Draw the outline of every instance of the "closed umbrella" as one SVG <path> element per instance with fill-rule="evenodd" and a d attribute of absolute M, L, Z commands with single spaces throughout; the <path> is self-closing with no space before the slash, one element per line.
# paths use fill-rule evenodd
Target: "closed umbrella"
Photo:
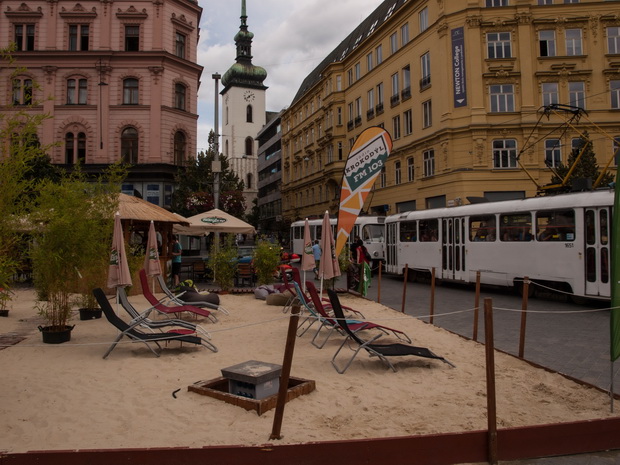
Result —
<path fill-rule="evenodd" d="M 306 273 L 305 272 L 310 270 L 314 270 L 315 262 L 312 247 L 312 239 L 310 235 L 310 229 L 308 220 L 306 217 L 304 227 L 303 248 L 301 262 L 301 268 L 304 273 L 303 286 L 305 290 Z"/>
<path fill-rule="evenodd" d="M 114 228 L 109 266 L 107 287 L 114 288 L 123 287 L 132 285 L 132 281 L 129 269 L 122 230 L 120 214 L 117 211 L 115 218 Z"/>
<path fill-rule="evenodd" d="M 157 237 L 153 220 L 150 224 L 144 263 L 144 268 L 147 275 L 153 277 L 161 275 L 161 265 L 159 259 L 158 246 Z M 153 281 L 153 292 L 155 292 L 154 285 Z"/>
<path fill-rule="evenodd" d="M 328 211 L 326 211 L 322 223 L 322 232 L 320 242 L 321 251 L 322 251 L 319 267 L 320 285 L 320 292 L 322 293 L 324 280 L 333 278 L 341 275 L 337 257 L 335 253 L 335 244 Z"/>

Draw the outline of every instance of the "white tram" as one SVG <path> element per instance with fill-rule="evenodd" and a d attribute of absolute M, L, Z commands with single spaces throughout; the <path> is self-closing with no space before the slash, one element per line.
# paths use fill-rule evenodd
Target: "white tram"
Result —
<path fill-rule="evenodd" d="M 610 261 L 611 213 L 615 192 L 607 190 L 469 205 L 456 207 L 399 213 L 386 217 L 386 271 L 401 275 L 406 265 L 416 277 L 429 277 L 433 268 L 438 279 L 467 283 L 476 282 L 476 273 L 480 271 L 482 284 L 522 287 L 522 279 L 527 276 L 534 282 L 582 297 L 610 299 Z"/>
<path fill-rule="evenodd" d="M 372 258 L 373 265 L 378 265 L 378 261 L 385 261 L 385 245 L 384 234 L 385 230 L 384 226 L 385 216 L 359 216 L 356 221 L 353 229 L 350 235 L 350 239 L 347 245 L 357 237 L 361 238 L 364 244 Z M 291 223 L 291 252 L 301 255 L 303 253 L 304 219 Z M 310 228 L 310 235 L 312 240 L 320 240 L 322 228 L 322 219 L 313 219 L 308 221 Z M 334 218 L 330 218 L 331 229 L 335 239 L 335 231 L 337 220 Z"/>

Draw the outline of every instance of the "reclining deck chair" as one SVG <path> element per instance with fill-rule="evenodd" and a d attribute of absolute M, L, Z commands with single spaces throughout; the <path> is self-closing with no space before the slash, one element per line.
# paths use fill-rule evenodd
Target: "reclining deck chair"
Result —
<path fill-rule="evenodd" d="M 156 329 L 160 330 L 167 327 L 177 327 L 189 330 L 195 333 L 199 333 L 203 339 L 211 339 L 211 335 L 203 328 L 199 325 L 180 319 L 151 320 L 147 317 L 154 308 L 153 306 L 141 313 L 130 303 L 126 292 L 124 288 L 118 287 L 117 291 L 120 304 L 132 319 L 129 324 L 139 321 L 141 326 L 148 328 L 152 331 Z M 218 350 L 214 345 L 205 340 L 205 346 L 216 353 Z"/>
<path fill-rule="evenodd" d="M 338 320 L 327 313 L 326 309 L 319 297 L 317 289 L 311 281 L 306 283 L 308 292 L 310 295 L 315 309 L 321 317 L 322 324 L 315 335 L 315 339 L 324 327 L 329 327 L 330 329 L 323 342 L 319 345 L 313 344 L 319 348 L 323 347 L 333 332 L 335 330 L 346 336 L 346 332 Z M 345 321 L 351 331 L 356 332 L 363 330 L 377 329 L 386 334 L 391 333 L 404 342 L 410 343 L 412 342 L 408 335 L 403 331 L 367 321 L 351 320 L 350 319 Z M 341 312 L 344 307 L 340 306 Z M 332 308 L 333 311 L 333 303 Z"/>
<path fill-rule="evenodd" d="M 200 315 L 207 318 L 213 322 L 217 322 L 217 318 L 209 310 L 191 305 L 175 305 L 169 306 L 164 304 L 153 295 L 148 284 L 148 279 L 145 271 L 143 268 L 139 273 L 143 295 L 152 306 L 159 312 L 166 315 L 173 314 L 177 314 L 183 312 L 189 312 L 195 315 Z"/>
<path fill-rule="evenodd" d="M 104 355 L 105 360 L 121 339 L 125 336 L 135 341 L 143 342 L 158 358 L 162 349 L 158 342 L 175 340 L 204 346 L 212 350 L 200 336 L 186 334 L 186 330 L 178 330 L 183 332 L 151 333 L 144 333 L 135 328 L 141 324 L 141 320 L 135 321 L 129 324 L 117 316 L 110 304 L 102 289 L 98 288 L 92 291 L 100 307 L 104 313 L 108 321 L 121 332 Z M 155 343 L 159 349 L 158 352 L 149 345 L 150 342 Z"/>
<path fill-rule="evenodd" d="M 397 371 L 393 364 L 389 361 L 388 357 L 412 355 L 415 356 L 440 360 L 454 368 L 454 365 L 446 359 L 435 354 L 427 348 L 419 347 L 407 344 L 400 343 L 380 344 L 374 342 L 382 336 L 382 333 L 367 341 L 360 338 L 357 333 L 352 331 L 347 323 L 342 310 L 339 299 L 335 291 L 328 289 L 328 294 L 335 314 L 341 326 L 348 335 L 334 355 L 331 362 L 334 367 L 339 374 L 343 374 L 351 364 L 361 349 L 366 350 L 370 355 L 379 357 L 381 361 L 391 368 L 395 372 Z M 352 356 L 343 368 L 337 367 L 336 358 L 346 343 L 353 352 Z"/>
<path fill-rule="evenodd" d="M 166 295 L 169 300 L 174 303 L 180 305 L 189 305 L 198 307 L 202 308 L 206 308 L 219 311 L 226 315 L 230 314 L 227 309 L 220 305 L 205 301 L 185 301 L 181 298 L 184 293 L 176 295 L 168 288 L 162 275 L 157 275 L 158 282 L 161 288 Z"/>

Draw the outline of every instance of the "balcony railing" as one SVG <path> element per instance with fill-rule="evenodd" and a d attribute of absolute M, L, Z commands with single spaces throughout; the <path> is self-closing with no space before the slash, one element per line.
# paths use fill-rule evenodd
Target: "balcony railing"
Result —
<path fill-rule="evenodd" d="M 384 105 L 385 104 L 381 103 L 377 105 L 376 104 L 375 111 L 376 109 L 376 114 L 377 116 L 383 113 L 384 111 Z"/>
<path fill-rule="evenodd" d="M 360 126 L 362 122 L 362 118 L 361 116 L 357 116 L 355 119 L 355 125 L 356 127 Z"/>
<path fill-rule="evenodd" d="M 428 76 L 424 76 L 421 80 L 420 78 L 420 88 L 421 90 L 425 89 L 431 85 L 431 77 L 429 74 Z"/>
<path fill-rule="evenodd" d="M 393 107 L 399 104 L 400 102 L 400 97 L 397 93 L 396 95 L 392 95 L 390 99 L 391 106 Z"/>
<path fill-rule="evenodd" d="M 375 110 L 373 109 L 371 109 L 367 111 L 367 120 L 373 119 L 375 115 Z"/>
<path fill-rule="evenodd" d="M 347 125 L 347 129 L 350 131 L 354 129 L 354 122 L 352 121 L 348 121 Z"/>
<path fill-rule="evenodd" d="M 411 88 L 409 87 L 407 87 L 402 90 L 401 95 L 402 100 L 404 101 L 410 98 L 411 98 Z"/>

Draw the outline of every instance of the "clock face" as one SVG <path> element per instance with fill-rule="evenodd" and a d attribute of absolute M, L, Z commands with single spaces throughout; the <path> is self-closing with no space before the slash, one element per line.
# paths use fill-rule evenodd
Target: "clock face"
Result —
<path fill-rule="evenodd" d="M 248 102 L 252 102 L 255 98 L 255 97 L 254 93 L 250 91 L 246 91 L 243 96 L 244 99 Z"/>

